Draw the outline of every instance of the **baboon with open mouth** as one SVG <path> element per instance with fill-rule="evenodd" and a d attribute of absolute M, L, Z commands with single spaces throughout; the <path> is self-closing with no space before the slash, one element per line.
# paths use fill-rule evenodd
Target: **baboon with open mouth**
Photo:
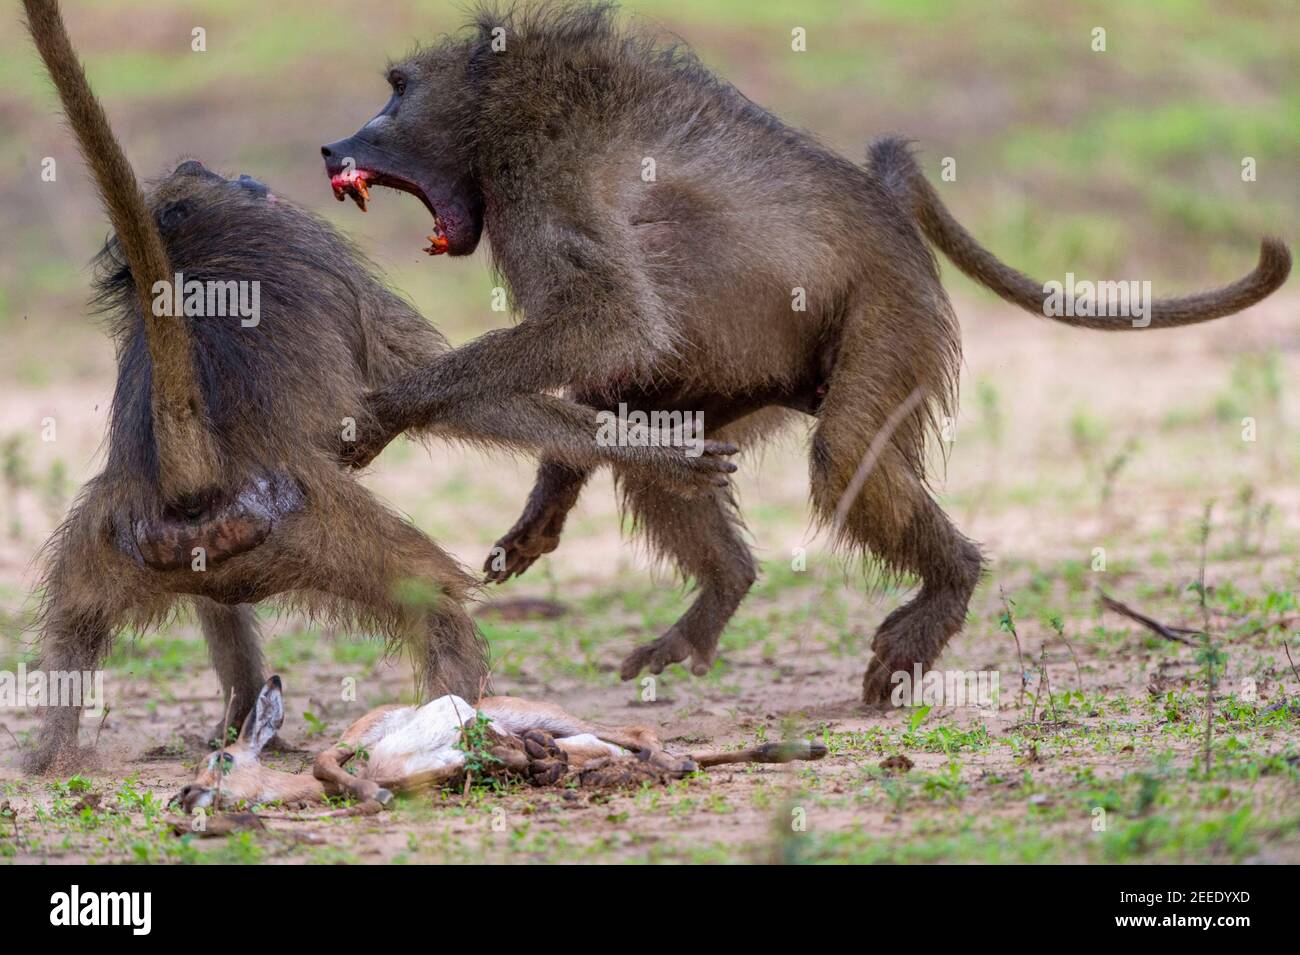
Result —
<path fill-rule="evenodd" d="M 390 100 L 356 135 L 321 148 L 336 195 L 364 202 L 367 185 L 386 185 L 416 195 L 434 216 L 429 253 L 467 255 L 485 234 L 522 318 L 376 391 L 367 401 L 378 430 L 361 435 L 354 460 L 362 464 L 402 430 L 430 426 L 446 403 L 474 394 L 529 393 L 563 388 L 574 399 L 606 409 L 701 411 L 713 437 L 750 443 L 800 414 L 814 419 L 809 461 L 813 506 L 843 546 L 921 582 L 919 594 L 887 616 L 876 633 L 862 697 L 873 704 L 889 698 L 891 673 L 930 667 L 962 624 L 983 565 L 979 548 L 955 529 L 929 493 L 924 462 L 927 439 L 954 410 L 960 355 L 959 330 L 930 246 L 938 248 L 964 272 L 1012 303 L 1044 316 L 1045 287 L 995 259 L 951 217 L 900 140 L 873 145 L 865 168 L 837 155 L 750 101 L 678 45 L 617 27 L 611 5 L 541 4 L 500 13 L 486 8 L 472 26 L 389 67 Z M 700 585 L 694 604 L 661 638 L 635 649 L 622 663 L 623 679 L 684 661 L 699 675 L 714 663 L 720 633 L 755 580 L 756 568 L 727 489 L 691 500 L 622 471 L 623 502 L 654 548 Z M 589 471 L 545 458 L 522 516 L 489 559 L 489 579 L 504 581 L 553 549 Z M 1151 304 L 1149 328 L 1168 328 L 1219 318 L 1258 302 L 1286 280 L 1291 257 L 1280 241 L 1266 238 L 1256 270 L 1227 288 Z M 1134 328 L 1129 319 L 1068 310 L 1057 320 L 1103 331 Z"/>

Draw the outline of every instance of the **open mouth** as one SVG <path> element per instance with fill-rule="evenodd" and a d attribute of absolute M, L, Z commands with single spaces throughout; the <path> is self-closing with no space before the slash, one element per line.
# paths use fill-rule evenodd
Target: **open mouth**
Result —
<path fill-rule="evenodd" d="M 350 196 L 362 212 L 366 211 L 370 193 L 370 186 L 382 186 L 414 195 L 426 206 L 433 218 L 433 232 L 428 236 L 429 246 L 423 250 L 430 255 L 439 255 L 449 251 L 449 243 L 442 222 L 436 209 L 420 187 L 411 181 L 369 170 L 353 169 L 331 175 L 331 184 L 336 200 L 341 201 Z"/>

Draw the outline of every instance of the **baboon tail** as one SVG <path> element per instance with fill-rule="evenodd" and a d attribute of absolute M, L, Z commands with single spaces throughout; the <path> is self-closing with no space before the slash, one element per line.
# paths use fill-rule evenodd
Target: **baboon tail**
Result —
<path fill-rule="evenodd" d="M 143 312 L 147 342 L 152 358 L 152 412 L 155 442 L 158 448 L 161 491 L 171 500 L 184 500 L 211 486 L 218 471 L 215 447 L 204 420 L 204 406 L 194 369 L 189 332 L 183 317 L 165 318 L 153 315 L 154 284 L 173 280 L 164 242 L 129 163 L 113 133 L 103 109 L 89 85 L 66 30 L 56 0 L 23 0 L 29 32 L 55 85 L 80 150 L 92 173 L 134 282 Z"/>
<path fill-rule="evenodd" d="M 1232 284 L 1220 288 L 1181 297 L 1155 300 L 1149 304 L 1149 324 L 1138 326 L 1128 317 L 1049 314 L 1044 302 L 1050 297 L 1041 283 L 1002 262 L 980 244 L 955 220 L 923 175 L 906 140 L 887 137 L 872 144 L 868 152 L 869 167 L 885 187 L 908 206 L 926 237 L 970 278 L 987 287 L 1002 298 L 1033 313 L 1072 325 L 1101 330 L 1126 330 L 1138 327 L 1177 327 L 1216 319 L 1242 310 L 1262 300 L 1284 283 L 1292 265 L 1289 250 L 1279 238 L 1265 237 L 1262 241 L 1258 264 L 1252 272 Z"/>
<path fill-rule="evenodd" d="M 112 131 L 102 107 L 89 85 L 66 30 L 56 0 L 24 0 L 29 31 L 54 83 L 82 154 L 93 173 L 102 199 L 137 286 L 149 300 L 154 282 L 171 280 L 166 250 L 131 167 Z"/>

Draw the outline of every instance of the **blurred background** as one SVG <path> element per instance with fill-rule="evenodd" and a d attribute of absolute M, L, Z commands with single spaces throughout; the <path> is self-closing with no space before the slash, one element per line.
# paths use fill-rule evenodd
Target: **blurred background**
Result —
<path fill-rule="evenodd" d="M 679 35 L 745 94 L 857 160 L 872 137 L 893 132 L 914 137 L 930 176 L 960 220 L 1003 259 L 1035 275 L 1152 279 L 1158 296 L 1233 280 L 1251 267 L 1263 232 L 1293 238 L 1300 196 L 1300 23 L 1290 0 L 1077 3 L 866 0 L 852 4 L 790 0 L 629 0 L 624 14 Z M 63 5 L 73 40 L 139 175 L 154 177 L 189 155 L 231 175 L 246 171 L 338 223 L 455 343 L 509 319 L 489 308 L 491 281 L 483 251 L 468 260 L 430 259 L 421 252 L 428 213 L 409 198 L 382 190 L 367 215 L 333 201 L 318 153 L 319 144 L 351 133 L 383 104 L 385 61 L 469 21 L 466 5 L 439 1 L 367 3 L 233 0 L 71 0 Z M 1259 460 L 1242 459 L 1236 434 L 1224 454 L 1209 452 L 1197 425 L 1231 425 L 1247 404 L 1264 399 L 1282 409 L 1297 346 L 1294 300 L 1286 290 L 1245 317 L 1175 335 L 1110 337 L 1074 333 L 1018 315 L 945 265 L 945 281 L 957 301 L 967 345 L 963 429 L 983 450 L 952 454 L 945 491 L 979 519 L 1002 499 L 1068 502 L 1154 429 L 1176 438 L 1156 466 L 1164 481 L 1222 466 L 1238 483 L 1258 476 Z M 6 383 L 0 425 L 5 465 L 4 603 L 13 610 L 26 598 L 30 557 L 83 479 L 94 471 L 113 374 L 111 346 L 85 310 L 90 260 L 109 230 L 12 3 L 0 41 L 0 245 L 0 379 Z M 388 452 L 372 479 L 416 520 L 471 561 L 514 519 L 531 465 L 439 447 L 430 455 L 409 445 Z M 803 463 L 797 439 L 790 455 L 741 476 L 772 493 L 751 506 L 789 521 L 788 539 L 806 536 Z M 1285 467 L 1295 456 L 1272 431 L 1269 467 Z M 48 414 L 60 421 L 59 441 L 41 443 L 38 422 Z M 595 544 L 573 556 L 599 567 L 609 554 Z M 942 158 L 956 158 L 957 181 L 938 183 Z M 790 49 L 794 27 L 807 30 L 807 52 Z M 44 156 L 57 160 L 56 182 L 39 177 Z M 191 30 L 206 30 L 206 52 L 191 51 Z M 1243 157 L 1255 159 L 1256 180 L 1242 181 Z M 607 500 L 591 521 L 607 530 Z M 1105 30 L 1105 52 L 1094 51 L 1097 27 Z"/>
<path fill-rule="evenodd" d="M 1262 232 L 1288 233 L 1300 202 L 1300 19 L 1289 0 L 1151 0 L 1141 3 L 962 2 L 958 0 L 861 0 L 851 3 L 781 0 L 629 0 L 625 12 L 678 34 L 746 95 L 855 160 L 874 136 L 893 131 L 915 138 L 935 179 L 942 156 L 957 159 L 958 179 L 942 188 L 960 219 L 1004 258 L 1033 273 L 1133 274 L 1189 289 L 1241 274 Z M 189 154 L 230 173 L 249 172 L 300 202 L 318 208 L 356 238 L 435 322 L 462 337 L 490 323 L 483 261 L 431 262 L 419 253 L 427 215 L 416 203 L 385 194 L 367 217 L 332 201 L 317 152 L 319 144 L 353 132 L 385 100 L 384 62 L 467 21 L 466 5 L 438 0 L 369 3 L 233 0 L 71 0 L 63 5 L 73 39 L 139 174 L 153 177 Z M 11 344 L 2 360 L 19 383 L 41 381 L 55 362 L 39 341 L 55 326 L 64 345 L 89 330 L 79 316 L 86 286 L 84 266 L 107 230 L 46 78 L 9 3 L 0 46 L 0 150 L 4 256 L 0 264 L 0 325 Z M 58 183 L 42 183 L 38 174 L 45 155 L 59 161 Z M 791 52 L 791 29 L 808 30 L 807 52 Z M 191 29 L 206 29 L 207 52 L 190 52 Z M 1256 159 L 1257 181 L 1242 182 L 1241 160 Z M 1106 53 L 1092 51 L 1093 28 L 1106 30 Z M 88 354 L 64 359 L 93 370 L 94 346 Z M 21 340 L 24 315 L 36 324 Z"/>
<path fill-rule="evenodd" d="M 624 13 L 679 35 L 747 96 L 857 161 L 873 137 L 896 132 L 914 138 L 932 182 L 956 215 L 985 244 L 1010 264 L 1044 279 L 1152 280 L 1156 296 L 1193 291 L 1239 278 L 1255 264 L 1260 234 L 1280 234 L 1294 249 L 1300 208 L 1300 18 L 1294 0 L 627 0 Z M 1166 642 L 1104 627 L 1094 588 L 1103 584 L 1171 620 L 1199 619 L 1188 587 L 1200 565 L 1199 526 L 1210 507 L 1209 576 L 1218 632 L 1237 636 L 1231 678 L 1290 679 L 1280 653 L 1300 574 L 1300 299 L 1295 281 L 1247 314 L 1172 334 L 1100 335 L 1058 327 L 1012 310 L 942 262 L 961 322 L 966 356 L 961 413 L 951 447 L 935 451 L 936 491 L 962 531 L 981 542 L 992 560 L 970 622 L 943 658 L 952 667 L 1003 668 L 1003 689 L 1019 684 L 1016 649 L 1001 631 L 1002 591 L 1016 600 L 1026 653 L 1076 669 L 1053 640 L 1053 619 L 1076 635 L 1086 677 L 1072 714 L 1119 748 L 1130 706 L 1195 677 L 1172 681 Z M 509 320 L 489 307 L 492 283 L 484 251 L 467 260 L 430 259 L 420 251 L 430 222 L 411 198 L 380 190 L 367 213 L 334 201 L 319 158 L 320 144 L 351 134 L 387 99 L 385 63 L 471 17 L 459 3 L 386 0 L 65 0 L 75 45 L 139 176 L 155 177 L 190 155 L 225 174 L 253 176 L 323 214 L 358 242 L 396 285 L 457 344 Z M 103 213 L 12 3 L 3 4 L 0 30 L 0 669 L 30 657 L 33 555 L 97 466 L 114 375 L 113 350 L 87 309 L 89 263 L 108 233 Z M 663 704 L 680 739 L 762 733 L 774 714 L 853 712 L 872 631 L 903 593 L 844 572 L 808 520 L 806 431 L 746 457 L 736 479 L 763 576 L 723 638 L 723 659 L 706 679 L 672 668 L 660 678 Z M 560 598 L 569 612 L 555 621 L 482 618 L 497 659 L 498 689 L 545 697 L 609 721 L 643 720 L 633 685 L 619 684 L 613 666 L 635 644 L 661 633 L 690 600 L 618 536 L 618 516 L 608 474 L 594 479 L 566 529 L 565 544 L 522 579 L 492 593 Z M 446 446 L 395 443 L 364 479 L 469 565 L 476 567 L 518 514 L 532 480 L 533 462 Z M 145 738 L 155 742 L 209 726 L 219 710 L 216 684 L 191 621 L 140 641 L 120 641 L 110 671 L 120 700 L 101 748 L 133 759 Z M 267 659 L 311 705 L 310 726 L 292 718 L 290 736 L 325 732 L 356 713 L 331 702 L 339 678 L 365 675 L 361 701 L 353 707 L 410 695 L 377 641 L 351 640 L 298 620 L 268 621 Z M 1124 753 L 1186 746 L 1173 689 Z M 848 776 L 844 827 L 857 832 L 865 811 L 878 831 L 896 825 L 896 806 Z M 933 849 L 931 858 L 997 858 L 1026 829 L 1019 810 L 1005 818 L 1006 832 Z M 1068 848 L 1057 831 L 1009 850 L 1013 861 L 1095 848 Z M 1282 803 L 1268 791 L 1245 796 L 1259 813 Z M 956 180 L 940 183 L 940 161 L 956 159 Z M 191 52 L 191 30 L 206 30 L 206 52 Z M 57 441 L 41 441 L 41 420 L 57 421 Z M 40 178 L 44 157 L 58 162 L 56 182 Z M 171 785 L 184 766 L 151 765 Z M 791 30 L 802 27 L 807 52 L 792 52 Z M 883 733 L 878 716 L 845 727 Z M 1257 441 L 1242 441 L 1242 419 L 1256 421 Z M 685 853 L 699 840 L 673 821 Z M 1258 830 L 1257 845 L 1276 845 L 1277 829 Z M 1114 842 L 1121 858 L 1150 844 Z M 1254 181 L 1242 181 L 1243 159 L 1253 159 Z"/>
<path fill-rule="evenodd" d="M 1251 267 L 1263 232 L 1293 238 L 1300 196 L 1300 23 L 1289 0 L 1078 3 L 873 0 L 848 4 L 799 0 L 630 0 L 624 14 L 678 35 L 745 94 L 856 160 L 874 136 L 898 132 L 914 138 L 935 183 L 943 157 L 956 159 L 957 181 L 938 184 L 958 218 L 1005 260 L 1043 279 L 1064 276 L 1152 279 L 1157 295 L 1193 290 L 1235 278 Z M 483 251 L 468 260 L 430 259 L 421 252 L 428 214 L 407 197 L 382 190 L 367 215 L 333 201 L 318 154 L 319 144 L 351 133 L 383 104 L 386 61 L 469 21 L 468 6 L 436 0 L 375 3 L 228 0 L 68 0 L 64 12 L 75 43 L 139 176 L 155 177 L 189 155 L 231 175 L 247 172 L 338 223 L 455 343 L 509 319 L 489 308 L 491 281 Z M 968 345 L 963 418 L 992 443 L 980 455 L 953 454 L 945 493 L 994 503 L 1004 493 L 1066 501 L 1145 431 L 1226 422 L 1261 395 L 1278 404 L 1298 337 L 1288 290 L 1240 320 L 1155 339 L 1080 335 L 1019 316 L 945 265 Z M 0 42 L 0 244 L 0 377 L 6 384 L 0 420 L 6 479 L 5 604 L 22 604 L 28 560 L 80 481 L 93 472 L 113 375 L 111 346 L 85 310 L 91 260 L 108 226 L 12 3 Z M 527 462 L 403 446 L 382 458 L 373 481 L 433 534 L 462 546 L 467 561 L 509 524 L 530 471 Z M 791 538 L 803 535 L 803 466 L 797 442 L 787 463 L 743 475 L 791 496 Z M 1169 451 L 1203 473 L 1207 446 L 1193 439 Z M 1003 457 L 1032 454 L 1042 459 L 985 483 Z M 39 420 L 53 414 L 63 430 L 57 443 L 39 441 Z M 1252 462 L 1231 457 L 1223 467 L 1250 479 Z M 1094 460 L 1086 469 L 1072 459 L 1058 482 L 1052 466 L 1081 454 Z M 1121 351 L 1142 373 L 1117 380 Z M 794 27 L 807 30 L 807 52 L 790 49 Z M 44 156 L 57 160 L 56 182 L 39 177 Z M 194 28 L 206 31 L 206 53 L 190 50 Z M 1255 159 L 1255 181 L 1242 181 L 1243 157 Z M 1090 373 L 1079 362 L 1091 349 L 1101 366 Z M 1274 443 L 1272 467 L 1293 453 Z M 1098 26 L 1105 31 L 1105 52 L 1094 51 Z M 1171 374 L 1152 376 L 1153 361 Z"/>

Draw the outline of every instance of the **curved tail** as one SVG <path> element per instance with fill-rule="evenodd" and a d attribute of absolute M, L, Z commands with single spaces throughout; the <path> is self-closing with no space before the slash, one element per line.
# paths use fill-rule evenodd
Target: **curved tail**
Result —
<path fill-rule="evenodd" d="M 1000 261 L 976 241 L 964 227 L 953 218 L 922 173 L 905 139 L 887 138 L 873 143 L 869 151 L 869 166 L 883 184 L 911 210 L 924 235 L 966 275 L 996 293 L 1000 297 L 1035 314 L 1075 326 L 1103 330 L 1127 330 L 1135 328 L 1167 328 L 1200 323 L 1236 313 L 1262 300 L 1283 284 L 1291 268 L 1291 256 L 1285 244 L 1275 237 L 1263 238 L 1258 264 L 1250 274 L 1227 286 L 1182 297 L 1154 300 L 1148 304 L 1147 323 L 1138 326 L 1128 316 L 1102 315 L 1059 314 L 1060 310 L 1047 307 L 1052 297 L 1042 284 Z"/>
<path fill-rule="evenodd" d="M 54 83 L 81 152 L 91 170 L 134 281 L 144 317 L 146 337 L 152 361 L 152 416 L 159 461 L 159 485 L 165 499 L 185 505 L 214 483 L 218 468 L 215 444 L 204 420 L 204 405 L 193 363 L 191 338 L 184 317 L 156 316 L 152 309 L 156 283 L 173 281 L 165 245 L 130 165 L 112 131 L 102 107 L 92 91 L 66 31 L 56 0 L 24 0 L 28 29 Z"/>

